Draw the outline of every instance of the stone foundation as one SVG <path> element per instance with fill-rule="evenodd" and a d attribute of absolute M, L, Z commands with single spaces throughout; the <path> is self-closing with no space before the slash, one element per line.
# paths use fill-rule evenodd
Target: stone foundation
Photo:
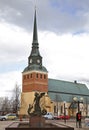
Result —
<path fill-rule="evenodd" d="M 45 118 L 41 116 L 33 116 L 29 118 L 29 123 L 31 127 L 44 127 L 45 125 Z"/>
<path fill-rule="evenodd" d="M 54 129 L 61 130 L 75 130 L 73 129 L 75 128 L 64 125 L 61 124 L 57 125 L 54 123 L 47 123 L 49 122 L 45 123 L 45 126 L 41 127 L 43 126 L 39 127 L 33 127 L 29 126 L 29 122 L 14 122 L 12 123 L 7 127 L 6 126 L 5 130 L 47 130 L 45 129 L 49 130 L 47 129 L 54 130 Z M 33 123 L 36 125 L 39 125 L 37 124 Z M 42 125 L 41 123 L 40 125 Z M 33 120 L 33 119 L 32 118 L 32 120 Z"/>

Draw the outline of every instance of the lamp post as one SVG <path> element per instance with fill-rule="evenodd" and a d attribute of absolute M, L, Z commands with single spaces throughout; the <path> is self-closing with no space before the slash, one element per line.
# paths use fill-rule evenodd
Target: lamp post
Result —
<path fill-rule="evenodd" d="M 78 107 L 78 111 L 76 115 L 76 126 L 78 121 L 79 125 L 79 128 L 81 128 L 81 114 L 80 107 L 80 103 L 83 103 L 83 98 L 82 97 L 78 100 L 77 96 L 76 98 L 75 96 L 73 99 L 76 104 L 77 102 Z"/>
<path fill-rule="evenodd" d="M 65 104 L 66 102 L 64 100 L 64 121 L 66 124 L 66 108 Z"/>

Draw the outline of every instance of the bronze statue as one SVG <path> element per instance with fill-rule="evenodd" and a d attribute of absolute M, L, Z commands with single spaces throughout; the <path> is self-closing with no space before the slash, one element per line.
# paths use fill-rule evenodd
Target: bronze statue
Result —
<path fill-rule="evenodd" d="M 46 93 L 41 93 L 35 92 L 35 96 L 34 100 L 33 105 L 29 104 L 28 113 L 30 115 L 43 115 L 47 113 L 46 109 L 41 110 L 40 104 L 40 100 L 45 94 Z M 34 110 L 31 114 L 31 111 L 33 107 L 34 104 Z"/>
<path fill-rule="evenodd" d="M 31 111 L 33 107 L 30 103 L 29 105 L 28 112 L 29 115 L 31 115 Z"/>

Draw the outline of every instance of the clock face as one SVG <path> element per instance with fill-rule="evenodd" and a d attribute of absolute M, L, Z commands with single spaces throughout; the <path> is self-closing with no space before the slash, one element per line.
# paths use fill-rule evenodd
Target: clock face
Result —
<path fill-rule="evenodd" d="M 40 60 L 38 58 L 37 63 L 40 63 Z"/>
<path fill-rule="evenodd" d="M 32 59 L 30 59 L 30 63 L 32 63 Z"/>

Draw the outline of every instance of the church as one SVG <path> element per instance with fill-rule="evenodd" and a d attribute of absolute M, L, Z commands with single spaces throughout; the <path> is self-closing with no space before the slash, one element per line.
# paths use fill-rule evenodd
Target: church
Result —
<path fill-rule="evenodd" d="M 48 112 L 52 112 L 55 115 L 61 115 L 65 113 L 67 114 L 65 115 L 75 116 L 75 115 L 78 110 L 78 106 L 81 111 L 83 116 L 85 116 L 89 115 L 89 90 L 85 84 L 77 83 L 77 81 L 72 82 L 59 80 L 60 79 L 52 79 L 48 78 L 48 73 L 47 68 L 43 66 L 42 59 L 42 57 L 39 51 L 38 34 L 37 25 L 36 12 L 36 8 L 35 10 L 34 17 L 33 36 L 32 47 L 30 55 L 28 58 L 28 66 L 23 70 L 22 75 L 22 87 L 21 100 L 20 115 L 25 115 L 29 114 L 27 112 L 29 104 L 33 104 L 34 97 L 34 93 L 37 92 L 42 93 L 40 92 L 45 92 L 45 94 L 43 102 L 43 106 Z M 74 100 L 75 98 L 76 100 L 76 101 Z"/>

